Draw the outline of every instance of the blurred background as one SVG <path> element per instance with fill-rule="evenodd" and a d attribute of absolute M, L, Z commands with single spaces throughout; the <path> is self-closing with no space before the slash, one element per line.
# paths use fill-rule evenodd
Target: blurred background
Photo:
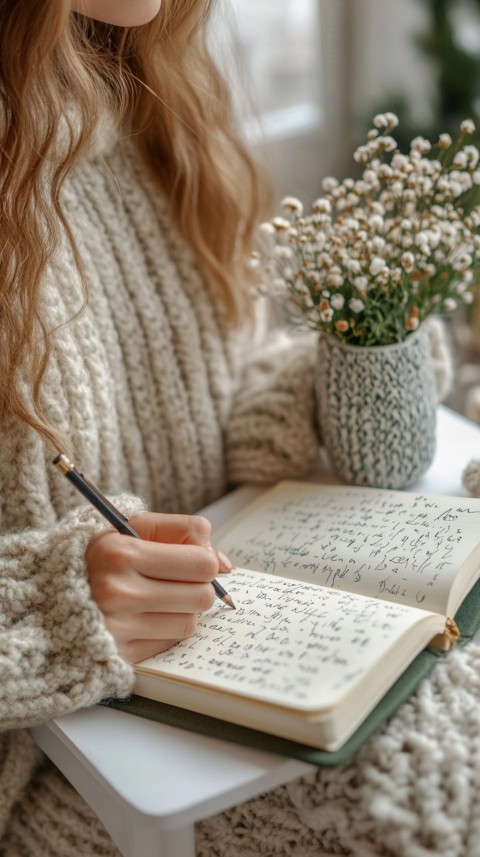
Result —
<path fill-rule="evenodd" d="M 295 195 L 307 205 L 321 193 L 321 179 L 329 174 L 341 179 L 357 173 L 352 157 L 355 147 L 364 140 L 374 114 L 391 110 L 401 118 L 395 136 L 401 148 L 407 148 L 410 139 L 419 134 L 433 139 L 446 130 L 455 138 L 461 121 L 470 116 L 480 128 L 480 0 L 226 0 L 220 4 L 212 30 L 212 47 L 235 95 L 243 131 L 274 177 L 276 196 Z M 448 316 L 447 329 L 455 360 L 455 385 L 447 404 L 480 424 L 480 288 L 472 306 Z"/>

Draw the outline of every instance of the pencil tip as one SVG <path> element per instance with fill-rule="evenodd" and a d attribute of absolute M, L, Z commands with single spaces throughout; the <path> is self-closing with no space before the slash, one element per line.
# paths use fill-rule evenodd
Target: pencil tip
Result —
<path fill-rule="evenodd" d="M 232 599 L 229 595 L 226 595 L 224 599 L 223 599 L 226 604 L 230 607 L 235 610 L 237 609 Z"/>

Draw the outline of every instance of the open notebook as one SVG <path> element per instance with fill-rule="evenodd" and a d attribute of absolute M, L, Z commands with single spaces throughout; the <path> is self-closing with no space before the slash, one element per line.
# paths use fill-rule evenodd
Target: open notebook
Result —
<path fill-rule="evenodd" d="M 342 746 L 426 646 L 431 644 L 447 650 L 458 634 L 453 617 L 480 574 L 480 500 L 350 487 L 325 486 L 285 481 L 265 493 L 218 533 L 216 543 L 239 567 L 222 580 L 239 608 L 235 612 L 217 602 L 211 610 L 199 617 L 197 635 L 136 666 L 136 694 L 171 705 L 318 748 L 336 750 Z"/>

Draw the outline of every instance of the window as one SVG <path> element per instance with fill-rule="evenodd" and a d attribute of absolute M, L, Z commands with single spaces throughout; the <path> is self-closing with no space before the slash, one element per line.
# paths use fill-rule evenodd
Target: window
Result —
<path fill-rule="evenodd" d="M 321 178 L 328 173 L 337 172 L 348 150 L 351 158 L 351 142 L 344 126 L 347 120 L 346 104 L 348 65 L 345 61 L 348 32 L 348 0 L 230 0 L 229 4 L 219 4 L 219 12 L 213 28 L 213 46 L 225 76 L 230 81 L 248 140 L 266 159 L 276 181 L 279 194 L 292 193 L 307 201 L 319 195 Z M 247 97 L 240 92 L 239 77 L 244 79 Z"/>
<path fill-rule="evenodd" d="M 237 49 L 242 63 L 248 70 L 250 79 L 254 81 L 256 106 L 261 114 L 264 132 L 269 139 L 297 134 L 321 124 L 321 67 L 319 46 L 320 24 L 319 7 L 316 0 L 264 0 L 260 3 L 242 0 L 231 0 L 236 22 Z"/>

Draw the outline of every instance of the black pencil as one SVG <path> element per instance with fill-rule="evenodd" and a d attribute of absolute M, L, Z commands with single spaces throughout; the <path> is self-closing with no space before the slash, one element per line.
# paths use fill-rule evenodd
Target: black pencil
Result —
<path fill-rule="evenodd" d="M 119 533 L 137 538 L 141 538 L 137 532 L 132 528 L 123 514 L 100 492 L 98 488 L 76 469 L 73 463 L 62 453 L 53 460 L 53 464 L 64 474 L 74 486 L 105 518 Z M 213 580 L 212 584 L 217 597 L 224 603 L 233 609 L 236 609 L 234 602 L 230 596 L 217 580 Z"/>

